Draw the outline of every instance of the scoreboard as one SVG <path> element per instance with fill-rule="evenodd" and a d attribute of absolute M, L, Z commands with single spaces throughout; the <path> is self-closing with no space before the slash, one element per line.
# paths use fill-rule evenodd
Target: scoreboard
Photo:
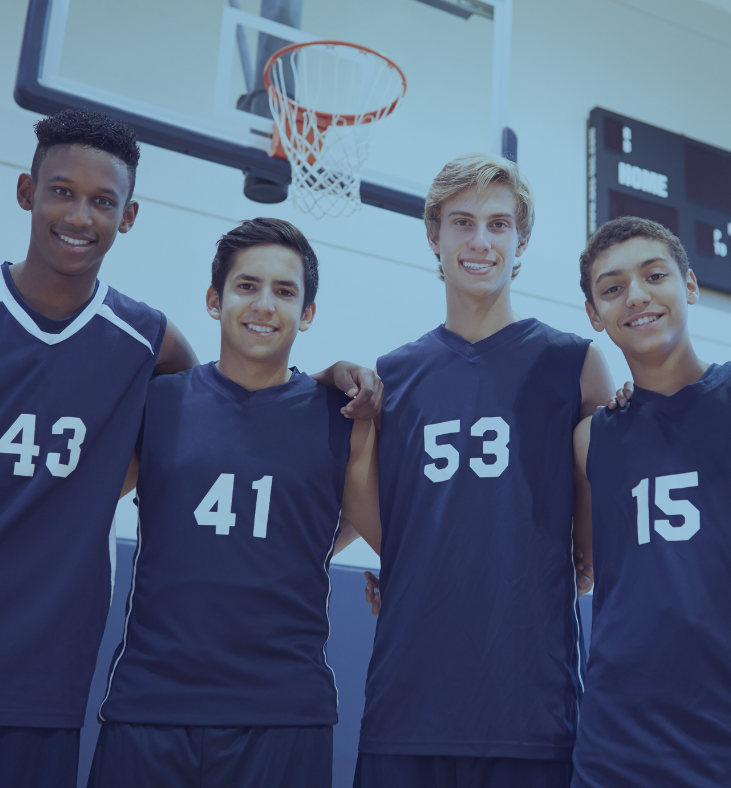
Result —
<path fill-rule="evenodd" d="M 731 293 L 731 153 L 689 138 L 597 107 L 591 111 L 588 126 L 588 163 L 587 220 L 589 236 L 607 220 L 627 215 L 650 219 L 664 225 L 680 238 L 687 251 L 693 269 L 700 284 L 711 289 Z"/>

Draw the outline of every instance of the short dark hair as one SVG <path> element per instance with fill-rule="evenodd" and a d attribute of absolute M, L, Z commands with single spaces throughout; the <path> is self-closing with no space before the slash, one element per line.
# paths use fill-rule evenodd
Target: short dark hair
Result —
<path fill-rule="evenodd" d="M 594 307 L 594 302 L 591 287 L 591 268 L 598 256 L 612 247 L 633 238 L 644 238 L 663 242 L 680 269 L 681 275 L 685 276 L 690 268 L 687 253 L 680 240 L 669 230 L 657 222 L 632 216 L 615 218 L 601 226 L 591 237 L 586 248 L 580 255 L 580 285 L 587 301 Z"/>
<path fill-rule="evenodd" d="M 31 177 L 37 182 L 39 168 L 49 149 L 58 145 L 78 145 L 106 152 L 112 155 L 126 165 L 129 177 L 129 190 L 127 202 L 131 199 L 134 189 L 140 150 L 135 131 L 128 125 L 105 114 L 85 109 L 67 109 L 36 122 L 34 128 L 38 141 L 31 165 Z"/>
<path fill-rule="evenodd" d="M 257 246 L 271 244 L 282 246 L 291 249 L 300 255 L 303 263 L 305 288 L 303 310 L 314 302 L 319 284 L 318 261 L 314 251 L 302 232 L 289 222 L 280 219 L 259 217 L 251 220 L 246 220 L 220 238 L 217 243 L 217 251 L 212 264 L 212 286 L 222 299 L 226 279 L 233 263 L 236 252 Z"/>

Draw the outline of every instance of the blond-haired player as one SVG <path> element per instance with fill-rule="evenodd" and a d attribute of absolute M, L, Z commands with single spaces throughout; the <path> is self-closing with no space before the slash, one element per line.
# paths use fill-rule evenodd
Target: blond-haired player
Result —
<path fill-rule="evenodd" d="M 355 783 L 356 788 L 567 788 L 583 683 L 583 659 L 572 543 L 573 485 L 572 433 L 579 420 L 607 401 L 613 388 L 602 353 L 587 341 L 514 313 L 510 290 L 529 242 L 534 220 L 534 198 L 529 182 L 514 164 L 504 159 L 474 153 L 449 162 L 434 180 L 426 202 L 425 219 L 428 241 L 438 260 L 447 300 L 447 321 L 429 333 L 379 359 L 377 368 L 385 387 L 379 450 L 382 533 L 381 608 L 368 678 Z"/>

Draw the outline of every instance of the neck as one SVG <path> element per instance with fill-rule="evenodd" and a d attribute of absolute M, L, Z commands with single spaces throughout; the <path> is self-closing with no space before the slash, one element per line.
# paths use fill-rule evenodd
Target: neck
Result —
<path fill-rule="evenodd" d="M 279 359 L 269 360 L 253 360 L 244 356 L 236 350 L 227 346 L 222 342 L 220 359 L 216 365 L 218 369 L 222 374 L 248 391 L 252 392 L 286 383 L 291 378 L 291 372 L 288 368 L 288 357 L 283 360 Z"/>
<path fill-rule="evenodd" d="M 78 275 L 68 275 L 60 273 L 43 262 L 36 261 L 30 248 L 27 258 L 22 262 L 10 268 L 11 277 L 22 298 L 32 309 L 50 319 L 61 320 L 68 318 L 80 309 L 93 296 L 98 271 L 102 262 Z"/>
<path fill-rule="evenodd" d="M 486 297 L 475 298 L 452 288 L 446 282 L 447 308 L 445 327 L 470 342 L 475 343 L 496 333 L 512 323 L 517 322 L 520 318 L 512 309 L 510 290 L 509 284 Z"/>
<path fill-rule="evenodd" d="M 672 396 L 686 386 L 698 382 L 709 365 L 697 356 L 687 333 L 682 342 L 669 350 L 649 356 L 625 356 L 633 376 L 634 383 L 644 389 L 668 396 Z"/>

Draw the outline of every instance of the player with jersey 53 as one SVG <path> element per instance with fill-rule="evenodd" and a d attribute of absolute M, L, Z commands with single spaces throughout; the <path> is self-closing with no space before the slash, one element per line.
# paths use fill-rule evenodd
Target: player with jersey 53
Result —
<path fill-rule="evenodd" d="M 528 245 L 534 220 L 533 193 L 524 175 L 506 159 L 475 154 L 448 163 L 432 183 L 425 207 L 426 231 L 446 289 L 447 317 L 443 326 L 377 360 L 385 391 L 378 447 L 382 528 L 381 607 L 367 682 L 355 788 L 567 788 L 583 685 L 582 644 L 572 538 L 574 500 L 572 434 L 579 420 L 607 402 L 613 390 L 603 356 L 590 342 L 513 312 L 510 287 Z"/>
<path fill-rule="evenodd" d="M 602 411 L 578 424 L 575 434 L 577 478 L 591 498 L 582 522 L 593 524 L 593 552 L 596 574 L 589 669 L 576 750 L 573 788 L 714 788 L 731 785 L 731 458 L 731 363 L 719 365 L 701 362 L 692 346 L 688 325 L 688 306 L 696 303 L 700 293 L 686 253 L 678 238 L 661 225 L 632 216 L 609 221 L 595 233 L 581 257 L 581 282 L 591 323 L 597 331 L 605 330 L 629 363 L 635 385 L 632 401 L 624 409 Z"/>
<path fill-rule="evenodd" d="M 330 788 L 332 779 L 332 726 L 337 720 L 335 681 L 324 651 L 328 638 L 329 562 L 332 554 L 356 537 L 351 528 L 337 536 L 340 510 L 376 550 L 380 548 L 373 422 L 343 419 L 347 396 L 322 386 L 287 363 L 294 340 L 314 321 L 318 260 L 302 233 L 286 221 L 260 218 L 244 222 L 219 240 L 206 302 L 208 313 L 221 324 L 220 360 L 151 382 L 137 446 L 139 516 L 138 543 L 123 639 L 113 659 L 106 696 L 98 714 L 103 723 L 91 771 L 89 788 L 144 786 L 247 788 Z"/>
<path fill-rule="evenodd" d="M 118 234 L 131 231 L 140 206 L 132 198 L 140 150 L 133 129 L 100 113 L 71 109 L 36 123 L 37 145 L 30 172 L 19 175 L 17 203 L 31 214 L 31 232 L 26 260 L 0 266 L 0 640 L 0 780 L 13 788 L 76 788 L 79 734 L 111 596 L 115 534 L 109 530 L 140 425 L 148 381 L 154 373 L 174 373 L 199 363 L 181 333 L 158 311 L 131 299 L 97 280 L 98 271 Z M 347 416 L 363 416 L 376 409 L 382 387 L 371 371 L 341 362 L 317 375 L 324 383 L 360 393 L 347 407 Z"/>

